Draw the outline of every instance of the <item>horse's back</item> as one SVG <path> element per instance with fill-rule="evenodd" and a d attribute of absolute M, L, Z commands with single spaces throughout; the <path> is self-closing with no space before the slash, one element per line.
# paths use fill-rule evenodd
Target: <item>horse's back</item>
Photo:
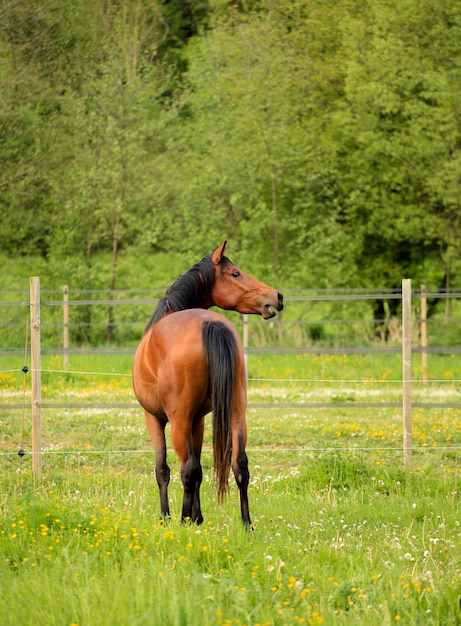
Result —
<path fill-rule="evenodd" d="M 243 359 L 239 337 L 234 327 L 228 319 L 216 312 L 203 309 L 189 309 L 167 315 L 148 330 L 142 340 L 136 353 L 133 368 L 133 387 L 138 400 L 145 410 L 159 418 L 169 419 L 171 415 L 180 410 L 184 403 L 195 407 L 196 415 L 208 413 L 211 409 L 209 394 L 208 366 L 202 339 L 202 328 L 204 323 L 210 321 L 222 322 L 231 329 L 237 342 L 239 359 Z"/>

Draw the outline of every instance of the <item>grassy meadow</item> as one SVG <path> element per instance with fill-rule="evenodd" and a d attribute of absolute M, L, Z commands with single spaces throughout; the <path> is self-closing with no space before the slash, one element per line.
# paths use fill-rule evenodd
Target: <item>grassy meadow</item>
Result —
<path fill-rule="evenodd" d="M 201 526 L 179 524 L 182 493 L 177 459 L 171 450 L 169 458 L 172 474 L 170 501 L 173 518 L 166 524 L 160 521 L 158 491 L 153 471 L 154 457 L 141 410 L 122 406 L 132 403 L 130 357 L 71 357 L 71 372 L 63 372 L 60 357 L 42 359 L 42 403 L 59 404 L 61 408 L 42 408 L 42 476 L 35 478 L 31 464 L 30 375 L 21 373 L 22 358 L 3 358 L 0 367 L 0 625 L 121 626 L 149 625 L 228 626 L 345 624 L 375 626 L 394 624 L 449 625 L 461 623 L 461 410 L 455 407 L 413 408 L 413 469 L 403 470 L 401 408 L 353 406 L 362 403 L 401 402 L 401 363 L 398 355 L 250 356 L 249 403 L 273 402 L 271 408 L 249 408 L 250 509 L 255 529 L 249 533 L 241 527 L 237 489 L 231 480 L 228 499 L 218 508 L 212 475 L 211 422 L 207 422 L 203 459 L 202 508 L 205 520 Z M 413 398 L 416 403 L 459 403 L 461 356 L 429 356 L 429 384 L 414 383 Z M 283 407 L 284 403 L 327 402 L 327 408 Z M 422 378 L 418 359 L 413 360 L 413 379 Z M 16 452 L 22 447 L 27 453 L 21 458 Z M 6 405 L 25 406 L 11 411 Z"/>

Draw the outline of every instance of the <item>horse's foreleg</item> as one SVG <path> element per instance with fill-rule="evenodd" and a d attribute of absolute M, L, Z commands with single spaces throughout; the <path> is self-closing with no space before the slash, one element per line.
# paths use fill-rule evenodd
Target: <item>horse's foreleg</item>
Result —
<path fill-rule="evenodd" d="M 168 487 L 170 479 L 170 469 L 166 461 L 167 455 L 165 433 L 166 422 L 160 421 L 154 416 L 145 412 L 146 425 L 152 441 L 156 458 L 156 477 L 159 488 L 160 497 L 161 513 L 162 518 L 170 518 L 170 512 L 168 498 Z"/>
<path fill-rule="evenodd" d="M 245 450 L 245 440 L 246 438 L 244 432 L 240 430 L 236 438 L 233 443 L 233 456 L 232 469 L 239 489 L 242 521 L 245 526 L 251 527 L 252 525 L 249 512 L 248 489 L 250 476 L 248 466 L 248 459 Z"/>

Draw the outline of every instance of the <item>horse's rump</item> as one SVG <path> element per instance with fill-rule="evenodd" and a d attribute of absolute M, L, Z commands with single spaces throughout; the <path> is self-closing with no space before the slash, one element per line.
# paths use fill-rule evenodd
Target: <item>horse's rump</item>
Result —
<path fill-rule="evenodd" d="M 218 313 L 201 309 L 193 309 L 174 313 L 164 318 L 147 330 L 138 348 L 134 361 L 133 380 L 136 396 L 144 408 L 159 418 L 168 418 L 178 413 L 178 408 L 185 402 L 189 407 L 194 406 L 194 416 L 205 415 L 211 410 L 209 372 L 208 363 L 222 362 L 215 353 L 220 344 L 207 342 L 213 354 L 206 355 L 202 327 L 211 323 L 221 325 L 232 335 L 230 328 L 226 325 L 225 318 Z M 215 384 L 218 389 L 222 386 L 222 382 Z"/>

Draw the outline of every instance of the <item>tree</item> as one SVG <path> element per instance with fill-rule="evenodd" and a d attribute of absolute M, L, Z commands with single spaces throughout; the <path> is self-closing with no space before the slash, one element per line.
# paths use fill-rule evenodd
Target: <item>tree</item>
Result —
<path fill-rule="evenodd" d="M 0 126 L 1 130 L 0 171 L 0 219 L 2 226 L 0 233 L 0 246 L 10 254 L 46 254 L 49 248 L 51 234 L 48 217 L 53 213 L 47 169 L 56 139 L 56 121 L 59 116 L 59 95 L 53 88 L 41 62 L 46 62 L 50 65 L 56 60 L 58 43 L 51 38 L 51 27 L 46 19 L 47 13 L 45 8 L 34 3 L 13 3 L 3 5 L 0 14 L 0 79 L 1 89 Z"/>
<path fill-rule="evenodd" d="M 447 270 L 446 261 L 440 263 L 440 251 L 448 259 L 447 251 L 459 245 L 452 236 L 455 219 L 450 227 L 446 218 L 453 220 L 453 193 L 449 202 L 446 189 L 457 187 L 456 176 L 452 184 L 447 182 L 455 172 L 449 165 L 457 160 L 460 131 L 455 102 L 459 102 L 460 92 L 458 71 L 460 52 L 458 41 L 461 13 L 457 4 L 429 0 L 422 4 L 413 0 L 386 3 L 370 0 L 367 11 L 349 18 L 343 25 L 348 57 L 345 92 L 347 100 L 338 118 L 344 149 L 342 170 L 351 174 L 344 177 L 344 185 L 349 189 L 346 208 L 349 227 L 361 238 L 362 246 L 357 260 L 366 284 L 376 284 L 376 276 L 381 277 L 382 284 L 396 288 L 405 275 L 421 281 L 431 268 L 437 268 L 436 287 L 440 285 Z"/>
<path fill-rule="evenodd" d="M 155 188 L 155 159 L 164 148 L 163 121 L 169 115 L 164 95 L 171 82 L 170 75 L 157 55 L 164 29 L 159 4 L 133 0 L 89 5 L 81 0 L 56 3 L 52 0 L 41 3 L 29 0 L 23 3 L 12 3 L 4 8 L 5 26 L 0 33 L 0 52 L 4 60 L 0 70 L 2 83 L 3 167 L 0 182 L 0 214 L 3 224 L 0 241 L 10 253 L 33 253 L 39 250 L 58 277 L 69 271 L 85 287 L 106 287 L 111 294 L 116 285 L 118 258 L 122 247 L 157 245 L 168 214 L 158 199 L 163 194 Z M 110 261 L 104 275 L 94 267 L 94 259 L 110 253 Z M 109 306 L 107 339 L 112 339 L 113 309 Z"/>
<path fill-rule="evenodd" d="M 105 284 L 111 297 L 117 283 L 117 269 L 120 250 L 136 244 L 136 238 L 155 246 L 158 242 L 163 225 L 169 216 L 155 201 L 155 156 L 162 148 L 162 115 L 161 97 L 164 87 L 164 70 L 161 64 L 151 62 L 156 33 L 140 1 L 126 0 L 119 5 L 107 6 L 101 11 L 94 7 L 93 24 L 98 34 L 98 47 L 93 49 L 92 61 L 81 80 L 80 90 L 70 92 L 63 110 L 69 144 L 68 165 L 55 180 L 55 192 L 63 208 L 55 224 L 54 254 L 58 258 L 68 254 L 74 263 L 79 256 L 84 263 L 83 268 L 91 282 L 94 253 L 110 251 L 109 281 Z M 108 314 L 107 341 L 111 341 L 114 323 L 113 307 L 109 305 Z"/>
<path fill-rule="evenodd" d="M 338 50 L 333 37 L 323 25 L 314 32 L 306 26 L 306 20 L 316 23 L 326 11 L 331 17 L 336 11 L 334 2 L 294 3 L 281 1 L 260 3 L 255 13 L 245 14 L 231 10 L 201 37 L 189 45 L 188 89 L 183 98 L 183 114 L 175 146 L 184 156 L 174 181 L 175 188 L 181 188 L 179 201 L 185 230 L 200 231 L 196 239 L 200 244 L 212 235 L 215 239 L 224 235 L 240 243 L 242 249 L 278 283 L 295 275 L 308 283 L 329 281 L 324 272 L 315 270 L 310 274 L 299 254 L 308 255 L 309 245 L 314 245 L 322 227 L 329 232 L 337 251 L 348 248 L 337 245 L 343 236 L 333 217 L 338 209 L 331 188 L 334 184 L 335 150 L 325 129 L 325 119 L 341 92 L 335 62 Z"/>

